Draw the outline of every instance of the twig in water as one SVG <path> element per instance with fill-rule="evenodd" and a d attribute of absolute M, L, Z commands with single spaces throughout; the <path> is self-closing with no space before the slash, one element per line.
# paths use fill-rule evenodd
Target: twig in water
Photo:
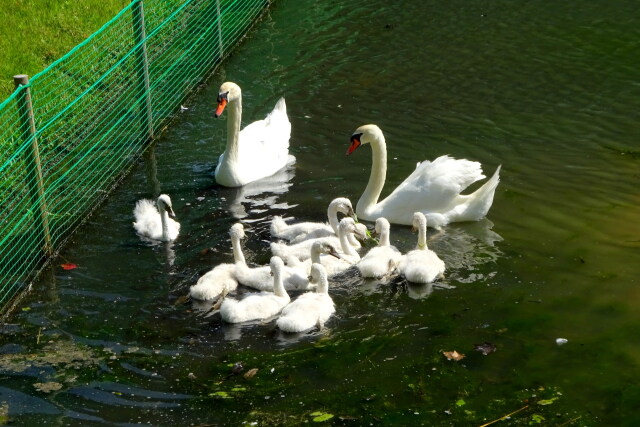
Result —
<path fill-rule="evenodd" d="M 499 418 L 484 424 L 478 427 L 485 427 L 507 418 L 514 414 L 515 414 L 529 407 L 529 405 L 525 405 L 525 406 L 517 410 L 503 416 Z"/>

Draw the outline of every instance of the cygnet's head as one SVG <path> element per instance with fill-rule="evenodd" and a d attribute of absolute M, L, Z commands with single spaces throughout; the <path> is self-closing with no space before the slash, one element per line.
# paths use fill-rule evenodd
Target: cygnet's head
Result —
<path fill-rule="evenodd" d="M 271 257 L 270 262 L 271 275 L 279 274 L 284 267 L 284 263 L 283 260 L 279 257 L 278 256 L 275 256 Z"/>
<path fill-rule="evenodd" d="M 245 236 L 244 228 L 242 224 L 240 223 L 236 223 L 231 227 L 229 232 L 230 236 L 240 238 L 238 239 L 243 239 Z"/>
<path fill-rule="evenodd" d="M 385 218 L 383 217 L 379 217 L 381 218 L 376 219 L 375 226 L 375 231 L 378 235 L 382 234 L 384 230 L 388 230 L 390 229 L 390 225 L 389 221 Z"/>
<path fill-rule="evenodd" d="M 165 211 L 168 213 L 169 217 L 174 218 L 175 218 L 175 214 L 172 208 L 172 204 L 171 200 L 169 196 L 165 194 L 161 194 L 158 198 L 156 202 L 157 207 L 160 212 Z"/>
<path fill-rule="evenodd" d="M 339 232 L 342 234 L 350 233 L 354 233 L 357 238 L 362 239 L 366 239 L 366 226 L 360 223 L 356 224 L 352 218 L 346 217 L 340 221 L 339 226 Z"/>
<path fill-rule="evenodd" d="M 335 257 L 340 258 L 339 254 L 333 245 L 325 241 L 317 240 L 312 245 L 312 250 L 319 254 L 327 254 Z"/>
<path fill-rule="evenodd" d="M 427 220 L 425 216 L 422 212 L 415 212 L 413 216 L 412 225 L 412 231 L 415 232 L 419 231 L 421 225 L 424 224 L 424 225 L 426 229 Z"/>
<path fill-rule="evenodd" d="M 232 82 L 225 82 L 220 86 L 219 93 L 217 97 L 217 108 L 214 114 L 216 118 L 220 117 L 226 106 L 230 102 L 237 100 L 241 95 L 241 91 L 240 87 L 236 84 Z"/>
<path fill-rule="evenodd" d="M 351 203 L 349 199 L 344 197 L 340 197 L 335 199 L 330 203 L 336 207 L 336 211 L 341 213 L 347 216 L 352 217 L 356 217 Z"/>
<path fill-rule="evenodd" d="M 377 125 L 371 124 L 367 124 L 369 125 L 364 125 L 357 128 L 350 138 L 351 144 L 346 153 L 348 155 L 357 149 L 360 145 L 370 143 L 374 141 L 383 141 L 384 139 L 381 129 Z"/>

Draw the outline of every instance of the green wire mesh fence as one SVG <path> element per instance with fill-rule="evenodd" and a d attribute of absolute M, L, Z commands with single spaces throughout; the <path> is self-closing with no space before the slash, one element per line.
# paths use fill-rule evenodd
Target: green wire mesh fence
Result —
<path fill-rule="evenodd" d="M 182 101 L 205 79 L 269 4 L 269 0 L 134 0 L 109 22 L 66 55 L 29 81 L 25 76 L 16 76 L 17 89 L 0 107 L 0 313 L 5 313 L 13 300 L 32 282 L 54 252 L 62 246 L 71 233 L 106 196 L 145 150 L 149 141 L 179 109 Z"/>

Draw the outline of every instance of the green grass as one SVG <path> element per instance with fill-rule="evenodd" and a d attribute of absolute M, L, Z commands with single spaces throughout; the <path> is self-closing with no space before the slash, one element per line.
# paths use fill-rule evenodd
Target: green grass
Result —
<path fill-rule="evenodd" d="M 13 75 L 22 74 L 35 75 L 97 30 L 120 10 L 128 4 L 130 0 L 4 0 L 0 13 L 0 102 L 13 91 Z"/>

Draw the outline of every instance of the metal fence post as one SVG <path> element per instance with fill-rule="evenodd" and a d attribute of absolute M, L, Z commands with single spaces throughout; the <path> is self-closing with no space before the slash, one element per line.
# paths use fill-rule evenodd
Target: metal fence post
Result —
<path fill-rule="evenodd" d="M 21 129 L 24 140 L 30 142 L 30 148 L 27 152 L 27 159 L 29 179 L 29 188 L 32 205 L 37 205 L 38 209 L 37 222 L 44 241 L 44 251 L 47 256 L 52 255 L 53 251 L 50 234 L 47 209 L 44 190 L 40 157 L 38 143 L 36 136 L 36 130 L 30 91 L 28 84 L 29 80 L 28 75 L 14 75 L 14 82 L 16 90 L 20 91 L 17 98 L 19 112 L 21 119 Z M 26 87 L 20 88 L 21 85 Z"/>
<path fill-rule="evenodd" d="M 224 47 L 222 37 L 221 20 L 222 18 L 220 4 L 220 0 L 216 0 L 217 14 L 217 24 L 218 34 L 219 56 L 220 61 L 224 56 Z"/>
<path fill-rule="evenodd" d="M 144 99 L 145 114 L 142 119 L 144 125 L 147 131 L 148 140 L 152 140 L 154 136 L 153 127 L 153 115 L 150 92 L 149 67 L 146 43 L 146 32 L 144 16 L 143 0 L 131 0 L 136 3 L 132 9 L 133 15 L 133 23 L 135 38 L 135 42 L 138 47 L 137 52 L 138 62 L 137 66 L 139 77 L 139 88 L 140 98 Z"/>

